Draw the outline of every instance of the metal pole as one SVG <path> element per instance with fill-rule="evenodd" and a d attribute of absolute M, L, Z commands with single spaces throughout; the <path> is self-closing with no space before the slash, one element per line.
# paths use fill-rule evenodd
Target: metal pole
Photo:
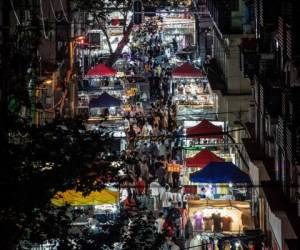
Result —
<path fill-rule="evenodd" d="M 84 50 L 85 49 L 81 48 L 82 60 L 82 78 L 84 78 L 85 73 L 85 69 L 84 54 Z"/>

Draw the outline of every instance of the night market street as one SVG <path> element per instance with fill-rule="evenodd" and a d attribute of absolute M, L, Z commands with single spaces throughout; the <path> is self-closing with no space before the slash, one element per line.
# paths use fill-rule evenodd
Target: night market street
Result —
<path fill-rule="evenodd" d="M 297 20 L 300 7 L 298 1 L 226 0 L 127 0 L 123 1 L 85 0 L 5 0 L 0 5 L 1 77 L 0 108 L 2 172 L 0 176 L 1 194 L 0 224 L 4 230 L 0 242 L 0 249 L 9 250 L 92 249 L 115 250 L 255 250 L 299 250 L 300 223 L 299 182 L 300 123 L 297 117 L 300 109 L 299 94 L 299 26 Z"/>

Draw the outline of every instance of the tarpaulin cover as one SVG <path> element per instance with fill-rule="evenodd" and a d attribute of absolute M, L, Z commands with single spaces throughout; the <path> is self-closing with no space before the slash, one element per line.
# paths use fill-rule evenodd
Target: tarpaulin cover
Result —
<path fill-rule="evenodd" d="M 206 166 L 201 170 L 194 173 L 190 174 L 190 182 L 207 183 L 251 183 L 249 176 L 244 172 L 237 167 L 237 166 L 230 162 L 212 162 Z"/>
<path fill-rule="evenodd" d="M 69 205 L 73 206 L 92 205 L 113 204 L 117 203 L 119 196 L 118 192 L 113 191 L 106 189 L 104 189 L 100 191 L 101 192 L 95 191 L 91 192 L 88 196 L 84 197 L 82 194 L 82 192 L 78 192 L 74 190 L 68 190 L 64 192 L 57 192 L 53 198 L 51 199 L 51 203 L 56 206 L 62 206 Z"/>
<path fill-rule="evenodd" d="M 187 128 L 186 135 L 187 133 L 187 137 L 194 138 L 206 138 L 219 139 L 223 139 L 222 128 L 218 126 L 216 126 L 207 120 L 204 119 L 202 122 L 193 127 Z"/>
<path fill-rule="evenodd" d="M 204 76 L 204 74 L 201 70 L 194 67 L 189 63 L 185 63 L 180 66 L 172 70 L 172 77 L 177 78 L 199 78 Z"/>
<path fill-rule="evenodd" d="M 97 108 L 112 107 L 116 107 L 121 105 L 122 104 L 121 100 L 112 96 L 105 92 L 98 97 L 90 100 L 89 107 L 92 108 Z"/>
<path fill-rule="evenodd" d="M 222 158 L 216 155 L 210 151 L 205 149 L 197 153 L 194 157 L 188 158 L 186 160 L 186 167 L 195 167 L 202 168 L 206 166 L 208 164 L 212 162 L 222 162 L 226 161 Z"/>
<path fill-rule="evenodd" d="M 97 64 L 87 72 L 86 77 L 106 77 L 115 76 L 117 72 L 116 70 L 104 64 Z"/>

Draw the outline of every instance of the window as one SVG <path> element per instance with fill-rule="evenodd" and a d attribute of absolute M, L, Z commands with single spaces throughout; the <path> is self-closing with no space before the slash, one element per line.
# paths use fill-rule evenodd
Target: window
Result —
<path fill-rule="evenodd" d="M 231 11 L 238 11 L 239 9 L 239 0 L 231 0 Z"/>

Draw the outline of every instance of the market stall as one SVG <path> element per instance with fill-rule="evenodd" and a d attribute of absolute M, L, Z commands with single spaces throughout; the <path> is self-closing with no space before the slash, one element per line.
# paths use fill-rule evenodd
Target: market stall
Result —
<path fill-rule="evenodd" d="M 51 200 L 51 203 L 55 206 L 61 207 L 66 206 L 71 206 L 68 208 L 76 217 L 76 214 L 80 215 L 74 219 L 71 226 L 87 226 L 94 230 L 104 223 L 104 224 L 115 219 L 118 213 L 119 207 L 119 191 L 113 191 L 108 188 L 105 188 L 100 191 L 92 191 L 89 195 L 85 196 L 82 192 L 77 191 L 73 189 L 62 192 L 57 192 Z"/>
<path fill-rule="evenodd" d="M 194 230 L 197 231 L 213 232 L 240 233 L 242 230 L 254 228 L 251 222 L 251 211 L 250 200 L 247 199 L 248 194 L 246 188 L 241 185 L 245 184 L 249 184 L 250 180 L 249 176 L 238 168 L 237 166 L 230 162 L 212 162 L 207 165 L 201 170 L 191 174 L 190 176 L 190 180 L 195 183 L 200 183 L 198 190 L 200 195 L 196 194 L 190 197 L 189 204 L 189 216 L 193 222 Z M 234 188 L 235 184 L 239 184 L 238 188 Z M 239 190 L 239 193 L 235 193 L 234 190 Z"/>
<path fill-rule="evenodd" d="M 207 165 L 201 170 L 194 173 L 190 175 L 190 179 L 192 182 L 203 183 L 244 183 L 248 184 L 252 182 L 251 181 L 249 175 L 241 170 L 236 165 L 231 162 L 212 162 Z"/>
<path fill-rule="evenodd" d="M 88 103 L 93 99 L 98 98 L 102 93 L 106 92 L 111 95 L 121 98 L 124 92 L 124 85 L 121 77 L 117 75 L 117 71 L 114 69 L 104 64 L 97 64 L 92 68 L 88 70 L 87 74 L 83 78 L 82 82 L 79 82 L 78 89 L 78 114 L 83 114 L 81 115 L 89 116 L 89 107 Z"/>
<path fill-rule="evenodd" d="M 163 22 L 158 22 L 158 26 L 164 29 L 163 38 L 164 42 L 168 44 L 172 43 L 174 39 L 176 40 L 177 44 L 177 49 L 182 49 L 188 46 L 193 45 L 194 45 L 196 41 L 195 38 L 195 30 L 196 32 L 195 24 L 195 20 L 191 15 L 190 16 L 186 10 L 186 14 L 177 14 L 173 12 L 172 13 L 172 9 L 167 11 L 171 14 L 170 15 L 166 15 L 159 13 L 157 14 L 159 15 L 163 18 Z"/>
<path fill-rule="evenodd" d="M 115 118 L 121 118 L 123 115 L 123 110 L 121 109 L 122 101 L 119 99 L 108 94 L 108 93 L 105 92 L 99 96 L 95 98 L 90 100 L 89 105 L 90 119 L 102 117 L 106 119 Z"/>
<path fill-rule="evenodd" d="M 190 157 L 186 158 L 185 161 L 184 168 L 182 173 L 183 179 L 183 184 L 186 186 L 190 184 L 189 177 L 190 174 L 196 171 L 201 169 L 211 162 L 222 162 L 226 161 L 222 158 L 218 156 L 209 150 L 205 149 L 204 149 L 199 152 L 195 154 L 198 151 L 187 151 L 185 156 L 189 155 L 191 153 L 189 152 L 195 153 Z M 197 193 L 197 189 L 193 192 Z"/>
<path fill-rule="evenodd" d="M 231 162 L 211 162 L 202 169 L 191 174 L 190 175 L 190 181 L 193 183 L 198 183 L 198 193 L 200 194 L 200 198 L 204 199 L 207 198 L 211 199 L 232 200 L 250 200 L 250 194 L 247 185 L 251 184 L 251 180 L 248 174 L 239 169 L 236 165 Z"/>
<path fill-rule="evenodd" d="M 189 212 L 188 214 L 193 226 L 194 232 L 198 232 L 231 233 L 240 233 L 246 229 L 253 229 L 253 225 L 251 221 L 251 210 L 250 203 L 245 201 L 216 200 L 204 199 L 206 200 L 191 200 L 188 202 Z"/>
<path fill-rule="evenodd" d="M 219 150 L 218 145 L 223 143 L 223 128 L 224 124 L 219 122 L 212 122 L 205 119 L 199 123 L 193 126 L 188 125 L 188 123 L 185 121 L 183 125 L 185 130 L 185 135 L 186 139 L 183 142 L 183 146 L 187 149 L 191 147 L 199 147 L 199 149 L 203 149 L 207 147 L 212 147 L 211 150 Z M 195 122 L 191 123 L 190 124 L 195 124 Z"/>
<path fill-rule="evenodd" d="M 202 168 L 208 164 L 212 162 L 224 162 L 224 159 L 216 155 L 210 151 L 205 149 L 204 149 L 192 157 L 186 159 L 185 164 L 186 167 L 189 168 Z"/>
<path fill-rule="evenodd" d="M 107 204 L 116 204 L 118 201 L 119 193 L 105 188 L 99 192 L 100 191 L 92 191 L 89 195 L 85 196 L 82 193 L 75 190 L 68 190 L 64 192 L 57 192 L 53 198 L 51 199 L 51 203 L 56 206 L 64 206 L 68 205 L 75 206 L 98 205 Z"/>
<path fill-rule="evenodd" d="M 177 105 L 178 120 L 189 119 L 189 116 L 192 116 L 196 118 L 211 113 L 213 113 L 214 109 L 214 96 L 207 81 L 206 76 L 203 71 L 195 67 L 191 64 L 186 62 L 180 66 L 173 69 L 172 74 L 172 92 L 174 95 L 174 100 Z"/>
<path fill-rule="evenodd" d="M 119 89 L 124 87 L 121 84 L 120 77 L 123 77 L 115 69 L 108 66 L 104 64 L 98 64 L 88 70 L 87 74 L 84 77 L 84 85 L 85 83 L 84 89 L 87 89 L 87 87 L 92 90 L 100 90 L 104 88 L 111 89 Z"/>
<path fill-rule="evenodd" d="M 197 140 L 201 143 L 207 142 L 208 141 L 206 140 L 217 141 L 223 140 L 223 130 L 221 126 L 214 125 L 213 123 L 205 119 L 196 125 L 192 127 L 188 127 L 186 130 L 186 137 L 189 139 L 193 140 Z"/>
<path fill-rule="evenodd" d="M 183 149 L 182 154 L 183 159 L 185 159 L 186 163 L 186 167 L 183 175 L 183 179 L 184 185 L 188 185 L 190 182 L 189 178 L 189 174 L 193 172 L 197 166 L 201 168 L 207 164 L 214 161 L 219 162 L 222 158 L 222 161 L 233 161 L 234 155 L 224 151 L 223 131 L 224 123 L 219 121 L 209 121 L 205 119 L 200 122 L 194 121 L 189 121 L 187 120 L 183 122 L 183 133 L 186 137 L 180 141 Z"/>

